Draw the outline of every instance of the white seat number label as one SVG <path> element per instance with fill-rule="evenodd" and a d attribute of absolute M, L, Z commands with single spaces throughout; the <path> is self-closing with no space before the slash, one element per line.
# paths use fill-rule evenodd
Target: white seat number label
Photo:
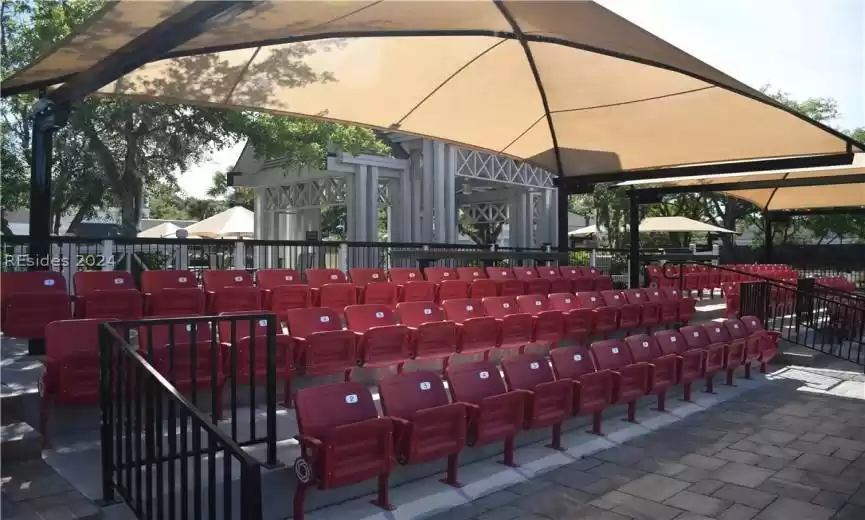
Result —
<path fill-rule="evenodd" d="M 444 272 L 443 275 L 443 277 L 449 277 L 450 275 L 450 273 L 448 272 Z"/>
<path fill-rule="evenodd" d="M 637 299 L 641 298 L 641 297 L 640 293 L 636 293 L 634 294 L 635 298 L 639 298 Z"/>
<path fill-rule="evenodd" d="M 733 328 L 736 329 L 738 329 L 738 324 L 733 324 Z"/>
<path fill-rule="evenodd" d="M 380 311 L 375 313 L 375 317 L 380 319 L 384 317 L 384 313 Z"/>
<path fill-rule="evenodd" d="M 540 366 L 538 362 L 533 362 L 529 365 L 532 370 L 540 369 L 539 368 Z"/>
<path fill-rule="evenodd" d="M 267 321 L 266 319 L 263 319 L 259 320 L 259 326 L 262 327 L 266 327 L 267 325 Z"/>
<path fill-rule="evenodd" d="M 694 331 L 693 333 L 693 337 L 699 337 L 700 335 L 698 331 Z"/>
<path fill-rule="evenodd" d="M 320 318 L 320 322 L 323 323 L 328 323 L 329 321 L 329 316 L 321 316 Z"/>
<path fill-rule="evenodd" d="M 467 305 L 465 310 L 470 312 L 474 310 L 474 309 L 472 305 Z"/>
<path fill-rule="evenodd" d="M 419 387 L 421 391 L 426 391 L 431 389 L 431 383 L 426 381 L 424 381 L 420 383 Z"/>
<path fill-rule="evenodd" d="M 614 354 L 618 354 L 619 352 L 619 348 L 615 347 L 612 348 L 612 353 Z"/>
<path fill-rule="evenodd" d="M 179 283 L 185 283 L 187 282 L 187 278 L 185 277 L 179 277 L 178 280 Z"/>
<path fill-rule="evenodd" d="M 291 275 L 286 275 L 285 278 L 286 281 L 291 281 L 293 280 L 293 276 Z"/>
<path fill-rule="evenodd" d="M 371 277 L 373 278 L 371 279 L 377 279 L 379 278 L 379 274 L 377 273 L 373 273 Z"/>
<path fill-rule="evenodd" d="M 582 358 L 581 354 L 575 354 L 573 357 L 574 361 L 580 362 L 582 359 Z"/>
<path fill-rule="evenodd" d="M 414 278 L 416 277 L 416 273 L 412 273 L 414 272 L 408 274 L 409 279 L 410 278 Z"/>
<path fill-rule="evenodd" d="M 430 315 L 432 314 L 432 310 L 428 308 L 424 308 L 423 311 L 424 315 Z"/>
<path fill-rule="evenodd" d="M 614 299 L 617 300 L 619 300 L 619 295 L 614 295 Z"/>
<path fill-rule="evenodd" d="M 489 372 L 485 371 L 481 371 L 479 374 L 480 379 L 488 379 L 489 377 Z"/>
<path fill-rule="evenodd" d="M 47 286 L 53 286 L 55 282 L 55 281 L 51 279 L 48 279 L 44 280 L 44 285 Z"/>
<path fill-rule="evenodd" d="M 509 303 L 503 303 L 502 306 L 505 309 L 509 309 L 510 307 Z"/>
<path fill-rule="evenodd" d="M 571 303 L 571 299 L 566 299 L 564 301 L 566 304 L 570 304 Z"/>
<path fill-rule="evenodd" d="M 542 302 L 540 300 L 536 300 L 535 303 L 536 306 L 542 306 Z"/>
<path fill-rule="evenodd" d="M 187 332 L 190 332 L 192 330 L 192 326 L 191 324 L 187 324 L 186 327 Z"/>
<path fill-rule="evenodd" d="M 348 404 L 354 404 L 358 402 L 358 396 L 355 394 L 349 394 L 345 396 L 345 403 Z"/>
<path fill-rule="evenodd" d="M 649 342 L 647 341 L 643 341 L 642 343 L 642 347 L 644 348 L 648 348 L 649 346 Z"/>
<path fill-rule="evenodd" d="M 720 328 L 717 328 L 716 326 L 715 331 L 716 333 L 720 333 L 721 332 Z"/>
<path fill-rule="evenodd" d="M 234 276 L 234 281 L 237 282 L 242 282 L 243 280 L 244 279 L 240 276 L 236 276 L 235 278 Z"/>
<path fill-rule="evenodd" d="M 114 278 L 114 284 L 117 285 L 122 285 L 124 282 L 125 281 L 121 278 Z"/>
<path fill-rule="evenodd" d="M 338 276 L 335 274 L 331 274 L 330 277 L 331 280 L 337 280 Z"/>
<path fill-rule="evenodd" d="M 675 337 L 670 337 L 670 339 L 671 343 L 675 343 L 677 342 L 677 338 Z"/>
<path fill-rule="evenodd" d="M 590 296 L 590 301 L 592 302 L 596 302 L 596 297 L 592 296 L 591 298 Z"/>

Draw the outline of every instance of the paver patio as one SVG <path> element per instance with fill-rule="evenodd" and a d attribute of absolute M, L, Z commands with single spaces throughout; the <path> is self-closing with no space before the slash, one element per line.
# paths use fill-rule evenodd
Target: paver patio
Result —
<path fill-rule="evenodd" d="M 861 520 L 865 519 L 865 392 L 864 377 L 846 374 L 837 380 L 858 384 L 852 395 L 847 384 L 819 387 L 813 383 L 827 372 L 794 368 L 808 377 L 782 378 L 662 428 L 456 508 L 431 518 L 438 520 L 509 520 L 513 519 L 682 520 Z M 844 386 L 841 396 L 832 390 Z"/>

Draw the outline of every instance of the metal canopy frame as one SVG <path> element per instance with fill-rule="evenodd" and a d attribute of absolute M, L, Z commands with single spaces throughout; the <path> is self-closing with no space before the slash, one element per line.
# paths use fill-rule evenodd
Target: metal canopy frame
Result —
<path fill-rule="evenodd" d="M 727 192 L 762 189 L 839 185 L 865 183 L 865 174 L 852 174 L 848 175 L 811 177 L 786 179 L 769 179 L 751 181 L 710 184 L 704 184 L 634 189 L 642 200 L 664 195 L 692 193 Z"/>

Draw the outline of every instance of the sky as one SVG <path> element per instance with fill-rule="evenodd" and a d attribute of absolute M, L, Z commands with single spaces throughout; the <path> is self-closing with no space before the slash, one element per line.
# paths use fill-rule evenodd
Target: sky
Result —
<path fill-rule="evenodd" d="M 755 88 L 765 85 L 788 92 L 793 98 L 830 97 L 838 101 L 842 115 L 830 125 L 843 129 L 865 127 L 865 0 L 597 0 L 603 5 L 716 68 Z M 179 185 L 190 195 L 202 198 L 210 186 L 214 172 L 231 170 L 242 150 L 243 142 L 212 153 L 211 159 L 192 167 L 179 177 Z"/>

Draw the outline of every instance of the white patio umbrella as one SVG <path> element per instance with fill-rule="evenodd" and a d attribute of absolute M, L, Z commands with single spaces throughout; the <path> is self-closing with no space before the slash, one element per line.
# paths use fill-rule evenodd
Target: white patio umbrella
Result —
<path fill-rule="evenodd" d="M 738 232 L 679 216 L 673 216 L 671 217 L 650 217 L 643 220 L 640 224 L 639 232 L 705 232 L 729 234 L 736 234 Z"/>
<path fill-rule="evenodd" d="M 158 225 L 139 232 L 137 236 L 141 238 L 176 238 L 176 232 L 181 228 L 170 222 L 164 222 Z"/>
<path fill-rule="evenodd" d="M 585 227 L 584 227 L 568 232 L 568 236 L 579 237 L 587 237 L 598 233 L 598 229 L 597 225 L 590 225 Z"/>
<path fill-rule="evenodd" d="M 188 231 L 190 236 L 196 236 L 204 238 L 252 238 L 254 235 L 254 213 L 251 211 L 241 206 L 235 206 L 218 214 L 184 228 Z"/>

